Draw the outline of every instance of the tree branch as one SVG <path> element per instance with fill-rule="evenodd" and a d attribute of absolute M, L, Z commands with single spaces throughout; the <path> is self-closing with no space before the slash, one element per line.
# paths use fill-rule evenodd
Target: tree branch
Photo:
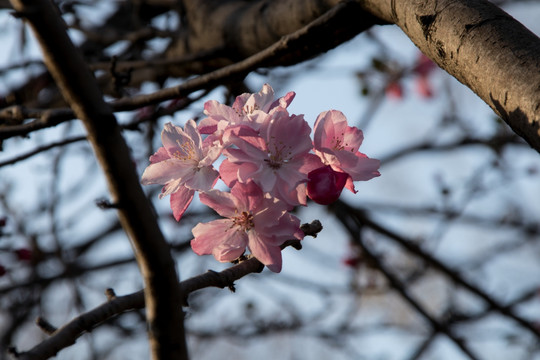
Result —
<path fill-rule="evenodd" d="M 434 257 L 429 254 L 413 242 L 389 230 L 367 217 L 365 213 L 348 205 L 343 202 L 339 201 L 332 205 L 339 217 L 346 217 L 353 216 L 358 223 L 366 226 L 396 242 L 401 246 L 417 256 L 436 269 L 442 272 L 456 283 L 477 296 L 487 303 L 492 309 L 516 321 L 519 325 L 528 330 L 531 334 L 540 339 L 540 332 L 534 324 L 513 312 L 511 304 L 506 306 L 501 304 L 483 290 L 466 280 L 459 272 L 452 269 Z"/>
<path fill-rule="evenodd" d="M 410 305 L 422 316 L 430 323 L 434 331 L 442 333 L 451 339 L 471 360 L 478 359 L 471 351 L 463 340 L 454 334 L 454 331 L 445 323 L 433 317 L 412 297 L 407 288 L 398 277 L 391 273 L 384 263 L 381 261 L 380 256 L 376 255 L 372 250 L 368 248 L 364 242 L 360 231 L 361 227 L 354 225 L 355 219 L 353 214 L 348 214 L 348 216 L 339 216 L 338 218 L 347 230 L 355 243 L 359 245 L 362 250 L 362 254 L 366 255 L 371 264 L 385 276 L 392 288 L 396 290 L 406 302 Z"/>
<path fill-rule="evenodd" d="M 540 152 L 540 60 L 540 39 L 512 17 L 496 6 L 485 0 L 441 0 L 437 1 L 379 0 L 360 1 L 365 10 L 387 21 L 398 25 L 413 42 L 428 56 L 451 75 L 470 88 L 496 112 L 516 133 L 522 137 L 535 149 Z"/>
<path fill-rule="evenodd" d="M 328 31 L 329 26 L 339 21 L 343 15 L 350 12 L 350 2 L 341 3 L 310 23 L 295 32 L 282 37 L 279 41 L 251 56 L 241 61 L 186 81 L 177 86 L 160 90 L 150 94 L 140 95 L 129 98 L 124 98 L 111 103 L 112 111 L 129 111 L 168 100 L 188 95 L 194 91 L 211 88 L 220 85 L 225 81 L 235 78 L 241 78 L 258 68 L 270 65 L 277 61 L 281 57 L 303 51 L 312 42 Z M 29 110 L 18 106 L 8 108 L 0 112 L 0 118 L 8 119 L 13 118 L 21 122 L 25 118 L 31 116 L 38 117 L 38 120 L 22 125 L 0 128 L 0 140 L 15 136 L 25 135 L 36 130 L 56 125 L 60 123 L 74 118 L 75 114 L 68 109 L 50 110 L 41 114 L 38 110 Z"/>
<path fill-rule="evenodd" d="M 183 0 L 187 27 L 182 31 L 181 35 L 163 55 L 167 58 L 184 56 L 191 53 L 203 52 L 218 48 L 223 49 L 222 53 L 211 61 L 190 64 L 190 66 L 171 66 L 166 69 L 166 73 L 178 76 L 202 72 L 232 64 L 253 55 L 270 46 L 281 38 L 298 30 L 337 6 L 346 10 L 338 13 L 327 25 L 324 30 L 319 32 L 301 46 L 276 58 L 272 65 L 296 64 L 334 48 L 375 24 L 378 19 L 366 12 L 354 1 L 326 0 L 261 0 L 248 2 L 235 0 Z M 212 19 L 212 26 L 208 26 L 208 19 Z"/>
<path fill-rule="evenodd" d="M 143 275 L 146 287 L 145 295 L 151 352 L 154 359 L 187 359 L 187 353 L 183 325 L 183 314 L 180 304 L 181 295 L 176 285 L 178 281 L 174 262 L 168 246 L 160 230 L 149 202 L 141 188 L 138 177 L 132 165 L 129 149 L 121 135 L 117 122 L 110 108 L 105 102 L 95 80 L 81 56 L 67 35 L 66 27 L 51 1 L 13 0 L 12 5 L 19 14 L 30 22 L 44 54 L 45 63 L 73 111 L 83 122 L 88 132 L 88 138 L 105 173 L 114 204 L 119 204 L 118 216 L 123 227 L 130 237 L 140 269 Z"/>
<path fill-rule="evenodd" d="M 108 301 L 97 307 L 75 318 L 60 328 L 53 331 L 51 336 L 31 349 L 17 354 L 18 360 L 43 360 L 56 355 L 61 350 L 75 344 L 76 340 L 85 333 L 90 331 L 105 321 L 125 312 L 145 308 L 145 298 L 143 290 L 123 296 L 116 296 L 111 289 L 107 289 L 106 293 Z M 183 281 L 178 284 L 179 292 L 185 297 L 183 302 L 187 305 L 187 296 L 197 290 L 209 287 L 228 288 L 234 291 L 234 282 L 251 273 L 260 273 L 265 266 L 254 257 L 250 258 L 220 272 L 210 271 Z M 316 220 L 311 223 L 303 224 L 301 228 L 305 234 L 314 237 L 322 230 L 322 225 Z M 299 240 L 292 240 L 281 245 L 282 250 L 288 246 L 299 248 Z"/>

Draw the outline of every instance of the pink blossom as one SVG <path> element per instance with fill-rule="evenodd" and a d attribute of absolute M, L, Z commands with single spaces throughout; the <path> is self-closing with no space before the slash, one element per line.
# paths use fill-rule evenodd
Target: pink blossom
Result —
<path fill-rule="evenodd" d="M 278 107 L 287 108 L 294 98 L 295 94 L 294 92 L 287 93 L 284 97 L 274 100 L 274 90 L 270 85 L 264 84 L 260 92 L 253 94 L 246 93 L 237 97 L 233 105 L 233 109 L 238 109 L 242 114 L 248 115 L 253 113 L 257 110 L 268 113 L 273 109 Z"/>
<path fill-rule="evenodd" d="M 229 148 L 223 151 L 227 158 L 220 167 L 221 177 L 228 186 L 232 186 L 235 181 L 243 183 L 253 181 L 260 186 L 262 190 L 284 201 L 291 207 L 301 204 L 306 205 L 305 186 L 298 186 L 308 180 L 307 175 L 310 171 L 322 165 L 317 156 L 309 153 L 312 146 L 310 135 L 311 129 L 302 116 L 289 115 L 286 109 L 281 109 L 266 116 L 259 132 L 247 126 L 239 126 L 228 128 L 223 137 L 225 142 L 236 146 L 236 148 Z"/>
<path fill-rule="evenodd" d="M 315 152 L 320 158 L 325 165 L 331 166 L 333 170 L 345 173 L 349 175 L 345 187 L 356 194 L 353 181 L 365 181 L 381 175 L 378 170 L 380 164 L 379 160 L 369 158 L 358 150 L 363 140 L 363 134 L 361 130 L 355 127 L 348 126 L 347 120 L 342 112 L 334 110 L 321 113 L 316 120 L 314 128 L 314 148 Z"/>
<path fill-rule="evenodd" d="M 213 168 L 212 164 L 220 154 L 220 149 L 202 140 L 194 121 L 190 119 L 183 129 L 170 123 L 166 123 L 161 135 L 163 144 L 150 159 L 151 164 L 145 169 L 141 181 L 143 185 L 156 184 L 164 185 L 162 192 L 159 196 L 160 199 L 167 195 L 171 195 L 171 206 L 175 220 L 179 220 L 191 202 L 195 191 L 206 191 L 211 189 L 217 181 L 219 173 Z"/>
<path fill-rule="evenodd" d="M 434 93 L 433 92 L 432 87 L 427 77 L 419 77 L 416 81 L 416 90 L 418 94 L 425 98 L 429 98 L 433 97 Z"/>
<path fill-rule="evenodd" d="M 264 196 L 263 192 L 253 181 L 245 184 L 237 183 L 233 186 L 230 193 L 214 190 L 199 194 L 201 202 L 212 208 L 224 218 L 206 223 L 200 223 L 191 230 L 195 238 L 191 241 L 192 250 L 199 255 L 205 255 L 212 254 L 218 261 L 225 262 L 233 261 L 242 255 L 247 247 L 252 255 L 274 272 L 281 272 L 282 259 L 280 246 L 287 240 L 294 239 L 301 239 L 305 236 L 299 227 L 300 223 L 299 219 L 288 213 L 286 204 L 275 198 Z"/>
<path fill-rule="evenodd" d="M 232 107 L 222 104 L 214 100 L 207 101 L 204 106 L 204 112 L 208 117 L 203 119 L 199 124 L 200 132 L 204 134 L 213 134 L 215 138 L 220 139 L 225 128 L 230 125 L 245 125 L 253 128 L 258 131 L 265 115 L 275 109 L 282 109 L 287 108 L 294 98 L 295 92 L 288 92 L 284 97 L 274 100 L 274 91 L 270 85 L 264 84 L 262 89 L 257 93 L 252 94 L 248 93 L 243 94 L 237 97 Z"/>

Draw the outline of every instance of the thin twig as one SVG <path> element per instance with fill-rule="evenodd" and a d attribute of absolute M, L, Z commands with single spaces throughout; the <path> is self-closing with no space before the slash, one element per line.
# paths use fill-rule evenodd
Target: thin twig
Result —
<path fill-rule="evenodd" d="M 14 164 L 18 162 L 29 158 L 40 153 L 47 151 L 54 148 L 66 145 L 85 140 L 87 139 L 86 136 L 78 136 L 70 138 L 64 140 L 48 144 L 37 148 L 33 150 L 4 161 L 0 162 L 0 167 Z"/>
<path fill-rule="evenodd" d="M 512 309 L 512 304 L 506 305 L 501 304 L 482 289 L 466 280 L 460 273 L 450 268 L 439 260 L 428 253 L 412 241 L 405 238 L 397 234 L 367 217 L 365 213 L 358 209 L 352 207 L 343 202 L 337 202 L 335 207 L 339 213 L 350 214 L 354 214 L 356 221 L 391 239 L 435 268 L 445 274 L 457 284 L 463 287 L 483 300 L 493 309 L 514 320 L 536 337 L 540 339 L 540 333 L 534 324 L 514 313 Z"/>
<path fill-rule="evenodd" d="M 234 78 L 240 78 L 245 76 L 250 72 L 265 65 L 297 48 L 301 48 L 313 32 L 325 26 L 329 21 L 348 9 L 348 4 L 344 2 L 337 5 L 326 13 L 297 31 L 283 37 L 271 46 L 243 60 L 211 72 L 186 81 L 175 87 L 159 90 L 153 93 L 118 100 L 109 104 L 114 112 L 134 110 L 146 106 L 188 95 L 195 91 L 216 87 L 225 81 Z M 76 115 L 68 109 L 59 109 L 48 113 L 47 119 L 40 117 L 32 122 L 14 127 L 8 127 L 0 128 L 0 140 L 16 136 L 23 136 L 33 131 L 57 125 L 62 122 L 74 119 Z"/>
<path fill-rule="evenodd" d="M 157 360 L 174 358 L 188 359 L 183 320 L 184 315 L 178 304 L 182 296 L 177 290 L 178 277 L 174 259 L 157 222 L 152 208 L 141 187 L 138 176 L 132 164 L 130 151 L 121 132 L 111 108 L 104 100 L 95 78 L 88 68 L 81 53 L 74 45 L 68 35 L 66 25 L 52 2 L 45 0 L 12 0 L 13 9 L 28 21 L 41 47 L 46 65 L 66 100 L 75 113 L 82 121 L 88 133 L 88 138 L 105 175 L 113 202 L 120 205 L 117 212 L 123 228 L 127 233 L 134 248 L 135 255 L 145 283 L 145 298 L 149 337 L 152 359 Z"/>
<path fill-rule="evenodd" d="M 17 352 L 17 359 L 22 360 L 43 360 L 56 355 L 61 350 L 74 344 L 79 337 L 95 328 L 106 321 L 125 312 L 145 308 L 144 290 L 122 296 L 117 296 L 112 289 L 106 289 L 108 301 L 89 311 L 78 316 L 54 332 L 51 336 L 28 351 Z M 264 266 L 260 261 L 252 257 L 220 272 L 210 271 L 183 281 L 178 284 L 181 293 L 185 295 L 184 302 L 187 306 L 187 296 L 193 292 L 208 287 L 213 287 L 234 289 L 234 282 L 249 274 L 262 272 Z M 322 228 L 319 221 L 316 220 L 309 224 L 303 224 L 302 228 L 306 235 L 315 237 Z M 293 244 L 288 242 L 281 247 L 283 248 Z"/>
<path fill-rule="evenodd" d="M 451 328 L 445 323 L 430 315 L 412 296 L 399 278 L 392 273 L 375 253 L 367 247 L 363 240 L 361 233 L 362 224 L 359 222 L 354 213 L 339 212 L 337 217 L 341 222 L 349 233 L 354 242 L 359 245 L 362 250 L 363 255 L 367 257 L 371 264 L 385 276 L 392 288 L 396 290 L 406 302 L 407 302 L 421 315 L 427 320 L 435 331 L 445 334 L 450 339 L 472 360 L 478 359 L 471 351 L 463 340 L 454 334 Z"/>

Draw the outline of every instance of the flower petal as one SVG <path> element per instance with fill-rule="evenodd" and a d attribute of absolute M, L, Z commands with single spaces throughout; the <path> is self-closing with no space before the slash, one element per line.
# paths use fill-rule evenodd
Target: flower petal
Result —
<path fill-rule="evenodd" d="M 186 179 L 185 186 L 191 189 L 201 191 L 207 191 L 211 189 L 215 184 L 219 176 L 219 172 L 211 167 L 204 166 L 200 168 L 196 171 L 195 171 L 191 177 Z"/>
<path fill-rule="evenodd" d="M 199 194 L 199 198 L 201 202 L 215 210 L 220 216 L 225 217 L 232 217 L 236 215 L 237 207 L 237 201 L 235 197 L 229 193 L 213 189 L 209 191 Z"/>
<path fill-rule="evenodd" d="M 176 159 L 169 159 L 157 163 L 151 164 L 144 170 L 141 180 L 142 185 L 159 184 L 163 185 L 178 179 L 185 179 L 193 175 L 193 165 Z"/>
<path fill-rule="evenodd" d="M 278 273 L 282 270 L 282 256 L 280 247 L 275 245 L 271 245 L 269 240 L 265 238 L 253 231 L 249 231 L 248 236 L 249 240 L 248 247 L 251 252 L 259 261 L 265 265 L 272 271 Z"/>
<path fill-rule="evenodd" d="M 170 205 L 173 212 L 173 217 L 179 222 L 182 216 L 187 209 L 191 202 L 194 196 L 194 190 L 191 190 L 186 187 L 181 187 L 179 190 L 171 194 L 170 201 Z"/>
<path fill-rule="evenodd" d="M 170 159 L 170 155 L 169 154 L 164 147 L 160 147 L 149 159 L 151 163 L 156 163 Z"/>
<path fill-rule="evenodd" d="M 230 160 L 226 159 L 221 163 L 219 170 L 220 168 L 220 177 L 225 183 L 228 187 L 232 188 L 235 182 L 238 181 L 238 170 L 240 166 L 241 165 L 228 161 Z"/>
<path fill-rule="evenodd" d="M 218 261 L 225 262 L 234 260 L 244 253 L 247 243 L 247 236 L 244 232 L 232 227 L 233 223 L 230 219 L 222 219 L 212 221 L 208 223 L 200 223 L 191 230 L 195 238 L 191 242 L 191 246 L 194 252 L 200 255 L 204 255 L 213 254 Z"/>

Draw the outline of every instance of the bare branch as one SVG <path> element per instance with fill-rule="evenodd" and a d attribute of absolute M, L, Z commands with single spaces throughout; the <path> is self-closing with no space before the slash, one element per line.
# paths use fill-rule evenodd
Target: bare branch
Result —
<path fill-rule="evenodd" d="M 385 20 L 397 24 L 417 46 L 443 69 L 470 88 L 510 125 L 515 132 L 522 137 L 540 153 L 540 63 L 538 59 L 540 55 L 540 39 L 530 31 L 498 7 L 485 0 L 448 0 L 432 2 L 417 2 L 389 0 L 370 0 L 361 2 L 364 9 Z"/>
<path fill-rule="evenodd" d="M 88 138 L 106 175 L 113 202 L 119 204 L 118 214 L 123 227 L 128 234 L 135 249 L 136 257 L 146 285 L 145 298 L 149 328 L 151 352 L 154 359 L 187 359 L 187 350 L 183 327 L 183 312 L 179 306 L 181 295 L 176 291 L 178 279 L 174 262 L 168 246 L 160 230 L 150 205 L 139 183 L 139 179 L 132 166 L 129 150 L 121 134 L 115 118 L 110 108 L 105 102 L 95 80 L 83 59 L 67 35 L 65 24 L 51 2 L 45 0 L 39 1 L 13 0 L 12 4 L 16 11 L 30 22 L 44 54 L 45 63 L 74 112 L 83 122 L 88 132 Z"/>
<path fill-rule="evenodd" d="M 391 239 L 432 266 L 436 269 L 442 272 L 456 283 L 482 299 L 494 310 L 514 320 L 536 337 L 540 339 L 540 332 L 534 324 L 518 315 L 514 312 L 511 305 L 507 306 L 502 305 L 495 299 L 480 288 L 467 280 L 458 272 L 450 268 L 439 260 L 428 253 L 413 242 L 389 230 L 367 217 L 365 213 L 348 205 L 343 202 L 339 201 L 333 206 L 339 218 L 353 216 L 353 220 L 357 222 L 360 226 L 366 226 Z"/>
<path fill-rule="evenodd" d="M 86 140 L 86 136 L 77 136 L 63 140 L 39 147 L 33 150 L 4 161 L 0 161 L 0 167 L 14 164 L 18 162 L 29 158 L 40 153 L 47 151 L 54 148 L 64 146 L 73 143 L 81 141 Z"/>
<path fill-rule="evenodd" d="M 353 239 L 354 243 L 359 245 L 362 250 L 364 255 L 369 259 L 370 263 L 380 271 L 386 278 L 392 287 L 421 315 L 427 320 L 435 331 L 443 333 L 450 339 L 472 360 L 478 359 L 472 352 L 463 340 L 456 335 L 452 329 L 448 325 L 429 314 L 427 310 L 419 304 L 409 292 L 405 284 L 387 268 L 378 255 L 368 248 L 364 242 L 359 228 L 351 224 L 351 217 L 344 216 L 340 216 L 339 219 L 345 227 Z"/>
<path fill-rule="evenodd" d="M 105 321 L 125 312 L 145 308 L 145 298 L 143 290 L 123 296 L 117 296 L 112 289 L 107 289 L 105 293 L 108 301 L 90 311 L 80 315 L 52 333 L 50 337 L 28 351 L 17 353 L 18 360 L 43 360 L 55 355 L 61 350 L 74 344 L 79 337 L 95 328 Z M 197 290 L 209 287 L 228 288 L 234 291 L 234 281 L 239 279 L 249 274 L 262 272 L 264 265 L 254 257 L 250 258 L 220 272 L 210 271 L 183 281 L 178 284 L 180 291 L 185 297 L 183 303 L 187 306 L 187 296 Z M 315 237 L 322 229 L 320 222 L 316 220 L 309 224 L 303 224 L 302 228 L 306 235 Z M 288 243 L 282 245 L 282 249 L 292 244 Z M 51 331 L 51 326 L 45 327 Z M 39 324 L 44 324 L 42 319 Z"/>
<path fill-rule="evenodd" d="M 282 37 L 279 41 L 265 49 L 243 60 L 214 71 L 186 81 L 177 86 L 157 91 L 149 94 L 120 99 L 110 104 L 114 112 L 121 111 L 128 111 L 165 101 L 188 95 L 195 91 L 203 89 L 210 89 L 232 79 L 243 77 L 255 69 L 269 65 L 277 59 L 287 54 L 304 49 L 304 46 L 325 31 L 330 24 L 335 22 L 341 15 L 349 10 L 349 4 L 341 3 L 320 17 L 293 33 Z M 12 113 L 21 114 L 17 118 L 28 118 L 24 114 L 41 118 L 33 122 L 15 127 L 0 128 L 0 140 L 15 136 L 25 135 L 35 130 L 56 125 L 64 121 L 72 119 L 76 116 L 69 109 L 55 110 L 50 110 L 42 115 L 47 115 L 46 119 L 42 119 L 38 111 L 30 111 L 17 107 L 4 110 L 8 114 L 4 114 L 5 119 Z"/>

